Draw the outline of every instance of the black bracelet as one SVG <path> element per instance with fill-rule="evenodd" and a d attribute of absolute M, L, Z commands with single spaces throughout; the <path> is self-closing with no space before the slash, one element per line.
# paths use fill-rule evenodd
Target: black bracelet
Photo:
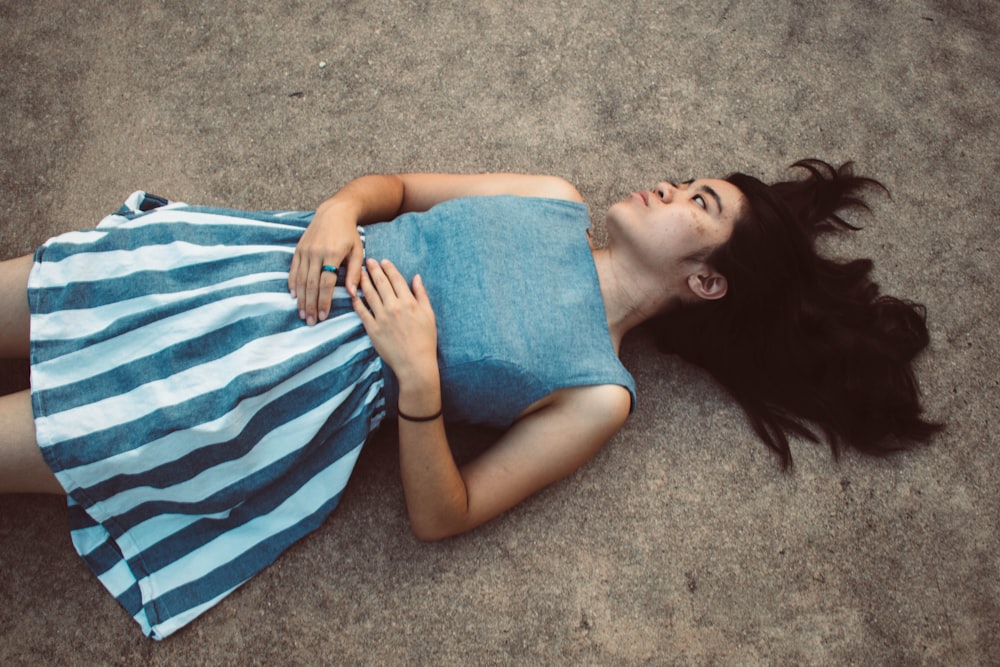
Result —
<path fill-rule="evenodd" d="M 437 412 L 429 416 L 417 417 L 411 416 L 406 414 L 397 407 L 397 413 L 398 417 L 404 420 L 412 422 L 429 422 L 437 419 L 443 415 L 443 408 L 438 410 Z"/>

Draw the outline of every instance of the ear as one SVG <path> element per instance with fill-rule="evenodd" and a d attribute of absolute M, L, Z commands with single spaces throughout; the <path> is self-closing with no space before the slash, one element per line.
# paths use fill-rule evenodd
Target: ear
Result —
<path fill-rule="evenodd" d="M 699 271 L 689 276 L 687 281 L 689 287 L 695 295 L 702 299 L 709 300 L 714 300 L 722 298 L 726 295 L 728 287 L 727 279 L 721 274 L 704 265 Z"/>

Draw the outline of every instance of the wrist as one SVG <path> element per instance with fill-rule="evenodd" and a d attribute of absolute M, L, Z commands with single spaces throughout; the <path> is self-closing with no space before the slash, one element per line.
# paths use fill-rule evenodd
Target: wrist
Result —
<path fill-rule="evenodd" d="M 424 415 L 412 415 L 403 411 L 397 407 L 397 416 L 402 420 L 414 423 L 429 423 L 437 420 L 443 416 L 443 405 L 435 412 Z"/>
<path fill-rule="evenodd" d="M 333 219 L 342 221 L 347 220 L 354 226 L 360 218 L 362 210 L 360 201 L 349 193 L 341 191 L 321 203 L 317 208 L 317 214 L 321 214 L 326 215 L 333 214 Z"/>
<path fill-rule="evenodd" d="M 399 394 L 397 400 L 397 410 L 403 414 L 419 417 L 437 414 L 442 408 L 442 400 L 438 375 L 436 367 L 433 375 L 413 376 L 408 376 L 404 379 L 397 376 L 399 383 Z"/>

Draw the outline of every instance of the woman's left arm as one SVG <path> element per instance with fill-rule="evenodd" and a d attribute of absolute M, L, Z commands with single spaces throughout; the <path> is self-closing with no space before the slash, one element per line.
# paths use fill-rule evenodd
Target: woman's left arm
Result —
<path fill-rule="evenodd" d="M 595 454 L 622 425 L 629 413 L 631 399 L 627 389 L 612 384 L 561 389 L 543 406 L 518 420 L 488 451 L 459 469 L 449 448 L 442 419 L 415 421 L 399 418 L 400 468 L 409 517 L 414 534 L 424 540 L 439 539 L 465 532 L 497 516 L 544 487 L 572 473 Z M 433 415 L 441 409 L 441 393 L 436 352 L 436 330 L 433 311 L 419 276 L 414 278 L 412 289 L 391 263 L 368 260 L 361 284 L 368 306 L 356 297 L 354 306 L 381 357 L 393 370 L 399 382 L 399 411 L 418 418 Z"/>
<path fill-rule="evenodd" d="M 400 467 L 411 527 L 417 537 L 427 540 L 439 539 L 465 532 L 494 518 L 545 487 L 568 476 L 593 457 L 624 423 L 632 401 L 626 388 L 614 385 L 595 385 L 561 390 L 550 404 L 520 419 L 494 444 L 477 458 L 460 468 L 456 467 L 440 421 L 427 429 L 424 424 L 399 421 Z"/>

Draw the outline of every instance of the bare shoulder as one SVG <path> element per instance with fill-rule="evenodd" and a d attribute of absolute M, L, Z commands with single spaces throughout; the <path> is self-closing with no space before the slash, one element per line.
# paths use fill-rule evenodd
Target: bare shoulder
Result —
<path fill-rule="evenodd" d="M 583 201 L 582 196 L 574 185 L 565 179 L 557 176 L 538 176 L 538 183 L 539 193 L 535 196 L 579 202 Z"/>
<path fill-rule="evenodd" d="M 574 387 L 564 390 L 565 396 L 561 399 L 575 412 L 580 412 L 620 426 L 629 415 L 632 405 L 631 393 L 624 387 L 619 385 L 606 384 L 588 386 Z"/>
<path fill-rule="evenodd" d="M 441 202 L 458 197 L 508 195 L 559 199 L 581 202 L 582 198 L 577 189 L 567 180 L 558 176 L 502 173 L 459 174 L 409 173 L 395 176 L 401 181 L 403 189 L 401 212 L 426 210 Z"/>
<path fill-rule="evenodd" d="M 556 175 L 518 174 L 503 173 L 469 176 L 467 182 L 474 188 L 479 190 L 478 194 L 511 194 L 519 196 L 547 198 L 582 202 L 582 198 L 576 187 L 566 179 Z"/>
<path fill-rule="evenodd" d="M 554 413 L 571 418 L 579 425 L 589 425 L 600 424 L 617 430 L 625 421 L 631 410 L 631 394 L 624 386 L 611 384 L 569 387 L 560 389 L 528 408 L 522 416 L 544 413 Z"/>

